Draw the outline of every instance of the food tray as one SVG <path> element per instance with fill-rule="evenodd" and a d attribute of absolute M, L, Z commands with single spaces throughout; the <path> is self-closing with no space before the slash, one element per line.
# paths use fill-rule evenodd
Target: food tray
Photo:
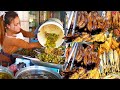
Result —
<path fill-rule="evenodd" d="M 32 58 L 24 56 L 23 57 L 23 58 L 28 59 L 32 62 L 31 63 L 35 64 L 33 65 L 43 66 L 47 67 L 56 68 L 60 70 L 63 70 L 63 65 L 61 64 L 57 64 L 51 63 L 40 61 L 40 60 L 36 58 Z"/>

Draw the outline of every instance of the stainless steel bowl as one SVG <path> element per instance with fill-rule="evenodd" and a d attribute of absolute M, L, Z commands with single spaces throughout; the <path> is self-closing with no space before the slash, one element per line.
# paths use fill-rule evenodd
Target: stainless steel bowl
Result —
<path fill-rule="evenodd" d="M 62 79 L 61 75 L 59 73 L 55 72 L 49 68 L 41 66 L 28 66 L 30 67 L 26 67 L 21 69 L 16 73 L 15 78 L 16 79 Z"/>
<path fill-rule="evenodd" d="M 12 71 L 11 71 L 6 67 L 0 66 L 0 79 L 14 79 L 14 75 Z"/>

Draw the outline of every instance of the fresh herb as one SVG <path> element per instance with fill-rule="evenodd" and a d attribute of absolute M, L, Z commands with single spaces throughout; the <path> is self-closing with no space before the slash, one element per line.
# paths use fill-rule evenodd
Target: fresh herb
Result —
<path fill-rule="evenodd" d="M 59 36 L 60 35 L 58 35 L 54 33 L 46 33 L 45 36 L 47 39 L 45 46 L 48 48 L 52 48 L 56 47 L 56 42 Z"/>

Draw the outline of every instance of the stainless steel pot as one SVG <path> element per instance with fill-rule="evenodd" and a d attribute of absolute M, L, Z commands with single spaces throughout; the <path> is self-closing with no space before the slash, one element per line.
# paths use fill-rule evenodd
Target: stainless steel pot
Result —
<path fill-rule="evenodd" d="M 14 79 L 14 75 L 12 71 L 11 71 L 6 67 L 0 66 L 0 79 Z"/>
<path fill-rule="evenodd" d="M 59 73 L 55 72 L 50 69 L 46 67 L 40 66 L 28 66 L 30 67 L 26 67 L 21 69 L 16 73 L 15 78 L 16 79 L 62 79 L 61 75 Z"/>

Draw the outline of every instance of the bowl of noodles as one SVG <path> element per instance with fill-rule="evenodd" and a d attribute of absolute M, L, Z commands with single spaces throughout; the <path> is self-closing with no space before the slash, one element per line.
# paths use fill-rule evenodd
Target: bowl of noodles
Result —
<path fill-rule="evenodd" d="M 63 36 L 64 38 L 64 34 L 63 25 L 62 23 L 59 19 L 55 18 L 51 18 L 49 19 L 44 23 L 40 26 L 38 30 L 39 32 L 37 35 L 38 40 L 42 46 L 47 47 L 58 48 L 61 44 L 62 46 L 62 44 L 64 41 Z"/>

